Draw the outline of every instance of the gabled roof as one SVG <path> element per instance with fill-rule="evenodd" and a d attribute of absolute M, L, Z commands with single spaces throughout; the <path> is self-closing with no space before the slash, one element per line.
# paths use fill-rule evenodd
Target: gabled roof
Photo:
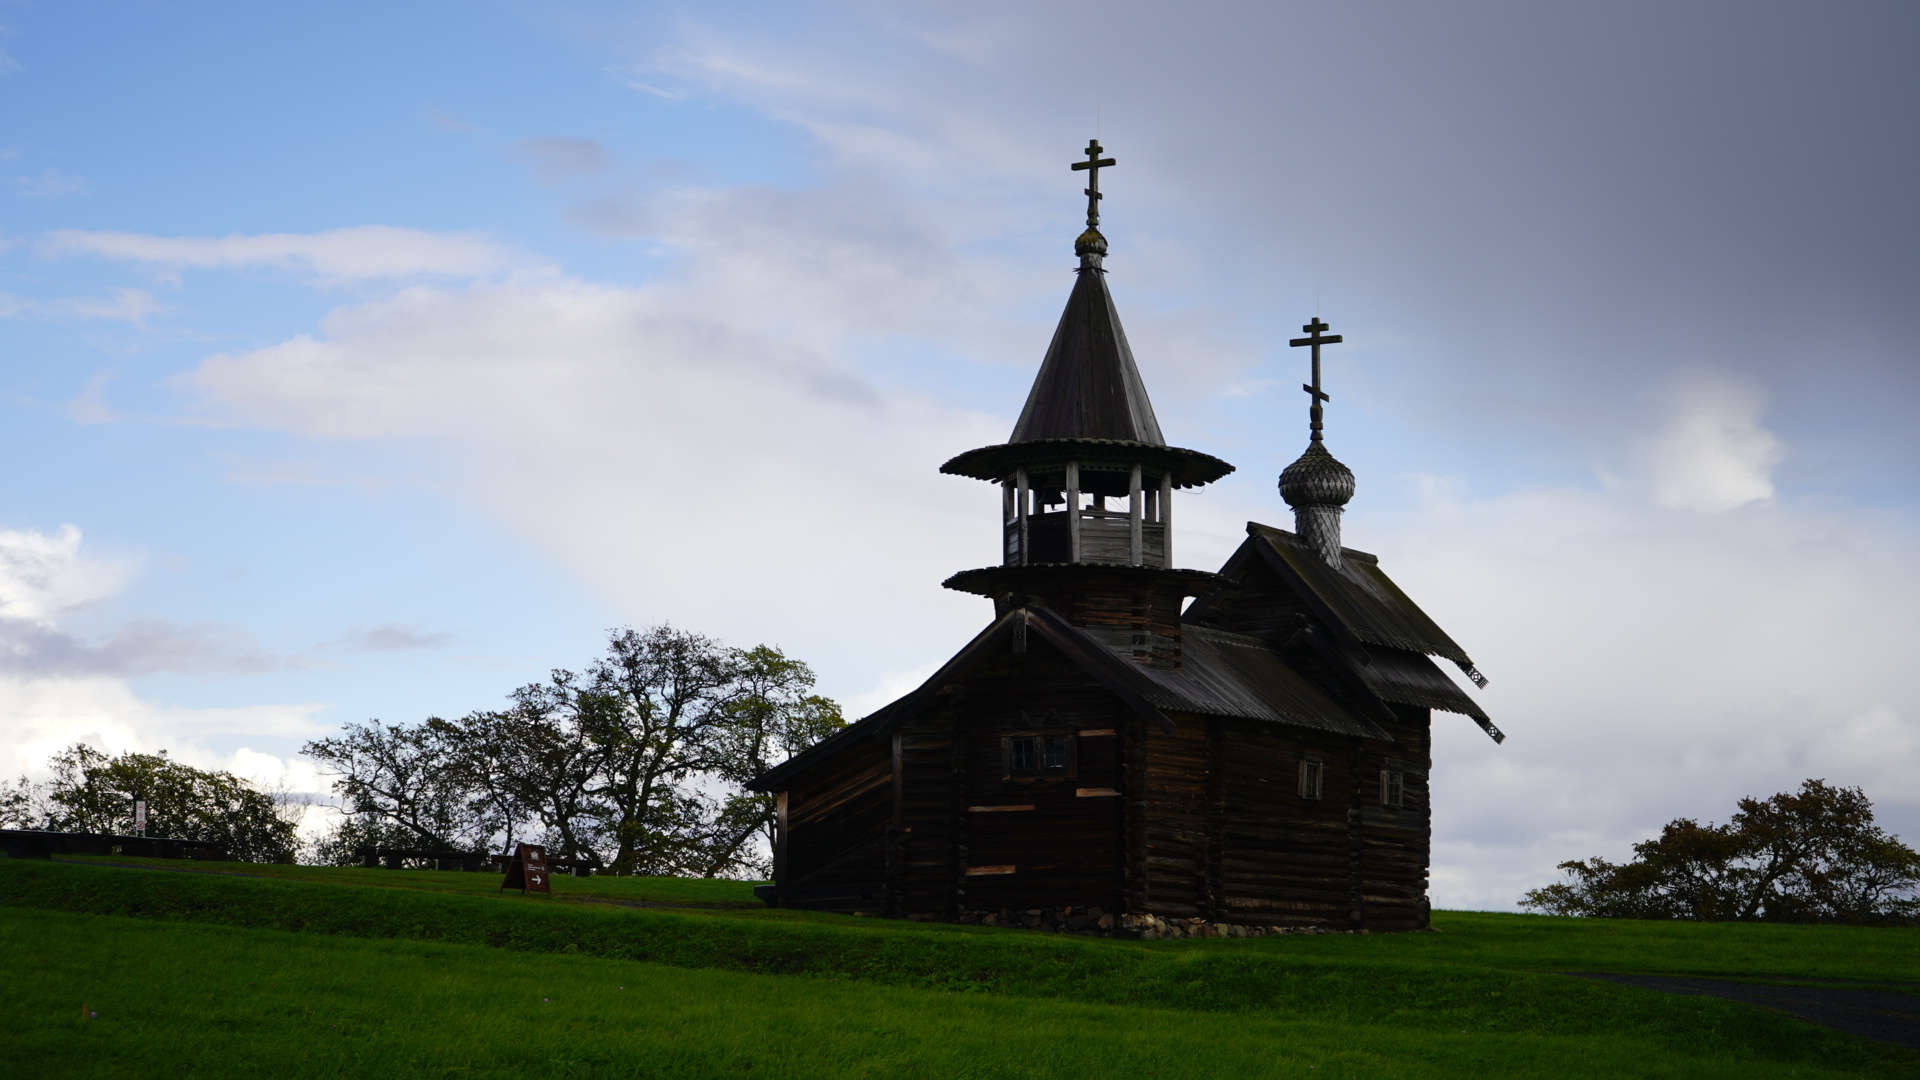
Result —
<path fill-rule="evenodd" d="M 1010 611 L 980 633 L 920 687 L 752 780 L 749 789 L 779 791 L 804 771 L 862 739 L 882 737 L 929 706 L 945 687 L 959 680 L 995 652 L 1012 648 L 1013 637 L 1021 629 L 1050 645 L 1116 695 L 1134 711 L 1170 732 L 1174 726 L 1162 710 L 1272 722 L 1388 742 L 1394 741 L 1379 725 L 1338 703 L 1286 663 L 1281 655 L 1257 638 L 1201 627 L 1182 629 L 1182 667 L 1176 670 L 1145 667 L 1044 606 L 1035 605 Z"/>
<path fill-rule="evenodd" d="M 1465 653 L 1380 570 L 1376 556 L 1343 547 L 1341 568 L 1331 567 L 1291 532 L 1249 522 L 1248 538 L 1223 567 L 1219 575 L 1240 583 L 1258 567 L 1272 573 L 1343 642 L 1309 638 L 1328 660 L 1380 701 L 1452 712 L 1471 718 L 1499 743 L 1505 737 L 1477 703 L 1427 657 L 1433 654 L 1453 661 L 1481 687 L 1486 683 Z M 1190 627 L 1225 621 L 1245 628 L 1248 614 L 1221 612 L 1219 605 L 1232 605 L 1233 588 L 1200 597 L 1182 617 Z M 1267 614 L 1251 613 L 1269 640 L 1292 632 Z"/>
<path fill-rule="evenodd" d="M 1054 439 L 1101 439 L 1161 446 L 1166 445 L 1104 279 L 1104 270 L 1083 261 L 1061 318 L 1009 443 Z"/>
<path fill-rule="evenodd" d="M 1391 736 L 1373 721 L 1336 702 L 1286 662 L 1280 653 L 1256 637 L 1189 625 L 1181 630 L 1181 667 L 1174 670 L 1146 667 L 1124 660 L 1129 667 L 1154 685 L 1144 696 L 1161 708 L 1228 717 L 1266 721 L 1391 742 Z"/>
<path fill-rule="evenodd" d="M 1468 670 L 1473 666 L 1467 654 L 1378 567 L 1377 556 L 1343 547 L 1341 568 L 1331 566 L 1289 531 L 1249 522 L 1246 531 L 1266 558 L 1322 617 L 1364 643 L 1443 657 Z"/>
<path fill-rule="evenodd" d="M 1426 656 L 1413 652 L 1383 647 L 1367 649 L 1368 662 L 1354 665 L 1353 670 L 1374 694 L 1385 701 L 1455 713 L 1469 717 L 1485 727 L 1492 723 L 1479 705 Z"/>

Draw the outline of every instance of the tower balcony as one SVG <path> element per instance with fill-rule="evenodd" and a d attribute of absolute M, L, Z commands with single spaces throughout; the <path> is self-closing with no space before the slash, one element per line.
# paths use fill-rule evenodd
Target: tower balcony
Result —
<path fill-rule="evenodd" d="M 1077 461 L 1054 468 L 1018 469 L 1003 482 L 1003 565 L 1094 564 L 1162 569 L 1170 566 L 1172 476 L 1147 474 L 1139 463 L 1121 468 L 1084 469 Z"/>

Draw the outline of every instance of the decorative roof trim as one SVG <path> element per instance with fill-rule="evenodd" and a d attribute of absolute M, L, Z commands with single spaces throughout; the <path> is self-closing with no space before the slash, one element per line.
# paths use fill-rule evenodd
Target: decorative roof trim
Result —
<path fill-rule="evenodd" d="M 1235 471 L 1234 466 L 1208 454 L 1184 448 L 1113 439 L 1042 439 L 989 446 L 967 451 L 943 463 L 940 472 L 993 482 L 1005 481 L 1019 467 L 1063 466 L 1069 461 L 1077 461 L 1084 467 L 1097 469 L 1106 464 L 1125 469 L 1136 463 L 1149 470 L 1171 474 L 1176 488 L 1192 488 L 1211 483 Z"/>

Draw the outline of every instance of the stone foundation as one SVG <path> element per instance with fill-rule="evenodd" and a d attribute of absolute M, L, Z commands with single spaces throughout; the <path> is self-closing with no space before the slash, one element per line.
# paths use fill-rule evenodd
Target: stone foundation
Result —
<path fill-rule="evenodd" d="M 1253 926 L 1211 922 L 1198 918 L 1172 919 L 1150 914 L 1131 915 L 1108 912 L 1097 906 L 1080 907 L 964 912 L 958 916 L 927 913 L 908 914 L 908 921 L 933 922 L 1045 931 L 1137 940 L 1167 940 L 1197 938 L 1252 938 L 1272 935 L 1366 933 L 1370 931 L 1335 930 L 1322 927 Z M 854 912 L 858 916 L 872 913 Z"/>

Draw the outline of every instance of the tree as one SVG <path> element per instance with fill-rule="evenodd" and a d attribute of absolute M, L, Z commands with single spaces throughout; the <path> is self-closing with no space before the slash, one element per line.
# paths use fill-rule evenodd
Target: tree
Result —
<path fill-rule="evenodd" d="M 708 854 L 712 867 L 702 876 L 715 876 L 721 867 L 736 865 L 763 875 L 771 871 L 755 843 L 749 855 L 749 843 L 759 838 L 770 853 L 774 839 L 776 801 L 774 795 L 748 791 L 743 785 L 773 765 L 831 735 L 846 723 L 836 702 L 812 693 L 816 678 L 808 666 L 764 646 L 736 654 L 736 677 L 744 691 L 732 707 L 730 722 L 717 733 L 715 774 L 734 789 L 718 809 L 716 836 Z"/>
<path fill-rule="evenodd" d="M 147 803 L 146 835 L 219 843 L 233 858 L 241 861 L 293 863 L 299 847 L 294 809 L 230 773 L 196 769 L 172 760 L 165 751 L 155 754 L 125 753 L 111 757 L 84 744 L 76 744 L 50 759 L 51 780 L 36 793 L 23 781 L 0 798 L 9 805 L 9 818 L 46 830 L 130 835 L 136 832 L 134 801 Z"/>
<path fill-rule="evenodd" d="M 1797 792 L 1777 794 L 1765 800 L 1746 798 L 1726 825 L 1702 825 L 1688 818 L 1668 823 L 1659 837 L 1634 845 L 1635 860 L 1617 865 L 1600 858 L 1559 864 L 1569 880 L 1526 893 L 1521 906 L 1555 914 L 1667 919 L 1866 922 L 1920 916 L 1920 855 L 1874 824 L 1871 803 L 1860 789 L 1830 786 L 1822 780 L 1806 780 Z"/>
<path fill-rule="evenodd" d="M 342 736 L 308 742 L 301 751 L 338 775 L 332 789 L 342 797 L 347 818 L 335 830 L 378 841 L 371 845 L 440 850 L 463 850 L 485 846 L 502 824 L 486 813 L 474 813 L 466 780 L 457 767 L 449 725 L 436 718 L 413 727 L 372 722 L 346 725 Z M 336 859 L 342 856 L 345 839 L 339 835 L 324 842 Z"/>
<path fill-rule="evenodd" d="M 612 873 L 709 876 L 766 871 L 763 838 L 770 838 L 774 801 L 743 786 L 776 760 L 810 745 L 844 724 L 837 705 L 815 694 L 812 669 L 772 648 L 734 649 L 705 636 L 662 626 L 611 632 L 606 653 L 578 672 L 563 669 L 513 692 L 509 708 L 414 725 L 350 724 L 342 736 L 310 743 L 305 751 L 335 773 L 349 816 L 320 848 L 335 860 L 352 861 L 353 845 L 406 848 L 476 845 L 535 831 L 560 858 L 596 858 Z"/>
<path fill-rule="evenodd" d="M 627 629 L 610 634 L 608 650 L 581 675 L 557 670 L 548 682 L 522 688 L 515 696 L 522 715 L 573 732 L 592 762 L 593 778 L 578 789 L 593 829 L 568 832 L 566 842 L 580 842 L 589 833 L 614 873 L 709 876 L 766 869 L 751 841 L 770 826 L 771 799 L 744 791 L 742 784 L 771 764 L 770 755 L 791 753 L 844 724 L 836 704 L 811 693 L 815 678 L 808 666 L 764 645 L 750 650 L 731 649 L 710 638 L 662 625 L 642 631 Z"/>
<path fill-rule="evenodd" d="M 45 816 L 45 798 L 43 786 L 32 783 L 28 777 L 22 775 L 16 782 L 0 784 L 0 829 L 34 829 L 42 827 Z"/>

